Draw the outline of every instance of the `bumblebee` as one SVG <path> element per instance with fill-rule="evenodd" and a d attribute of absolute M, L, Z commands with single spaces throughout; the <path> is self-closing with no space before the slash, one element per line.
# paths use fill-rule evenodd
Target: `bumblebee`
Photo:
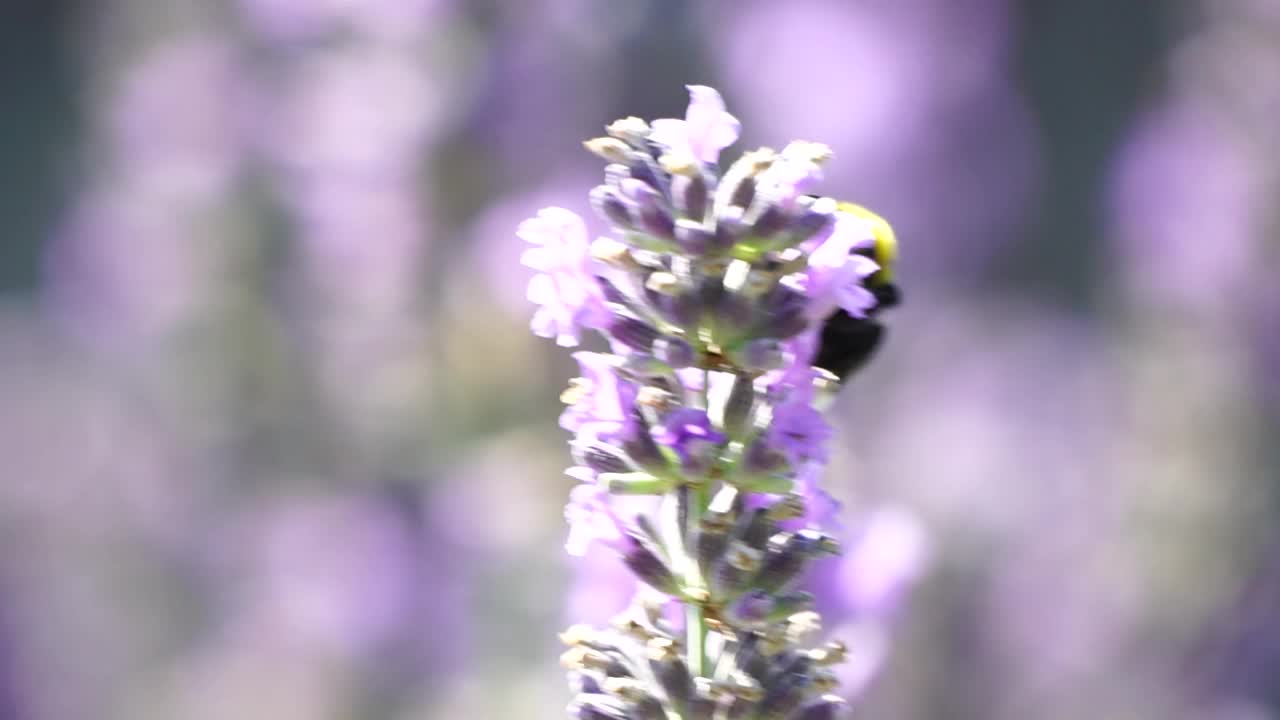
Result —
<path fill-rule="evenodd" d="M 843 384 L 869 361 L 884 340 L 887 330 L 877 317 L 883 310 L 899 305 L 902 293 L 894 282 L 894 271 L 898 255 L 897 239 L 892 228 L 883 218 L 867 209 L 851 203 L 841 202 L 837 206 L 840 211 L 849 213 L 866 221 L 870 226 L 874 241 L 870 247 L 858 248 L 852 252 L 868 256 L 881 267 L 867 279 L 866 286 L 875 295 L 877 302 L 862 318 L 855 318 L 841 308 L 825 320 L 813 365 L 830 372 Z"/>

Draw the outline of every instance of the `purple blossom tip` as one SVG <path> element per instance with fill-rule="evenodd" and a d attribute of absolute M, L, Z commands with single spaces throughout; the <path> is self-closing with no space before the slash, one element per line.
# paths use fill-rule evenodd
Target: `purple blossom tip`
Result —
<path fill-rule="evenodd" d="M 719 92 L 709 86 L 689 85 L 690 102 L 684 119 L 661 119 L 653 121 L 650 139 L 675 154 L 687 154 L 706 164 L 715 164 L 722 150 L 737 141 L 740 134 L 740 123 L 736 117 L 726 111 L 725 104 Z"/>
<path fill-rule="evenodd" d="M 539 306 L 531 322 L 531 330 L 540 337 L 555 338 L 558 345 L 569 347 L 579 345 L 582 330 L 600 327 L 609 317 L 601 286 L 595 277 L 585 222 L 577 214 L 562 208 L 553 207 L 540 210 L 536 216 L 522 222 L 517 229 L 517 236 L 534 246 L 525 250 L 521 257 L 522 264 L 538 272 L 529 282 L 527 298 Z"/>

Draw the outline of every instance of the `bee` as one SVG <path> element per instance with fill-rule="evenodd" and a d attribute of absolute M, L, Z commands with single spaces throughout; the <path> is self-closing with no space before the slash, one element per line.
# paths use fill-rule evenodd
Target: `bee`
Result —
<path fill-rule="evenodd" d="M 866 279 L 866 286 L 875 295 L 877 302 L 862 318 L 853 317 L 841 308 L 824 321 L 813 366 L 830 372 L 843 384 L 869 361 L 886 337 L 887 329 L 877 318 L 883 310 L 899 305 L 902 293 L 894 282 L 894 272 L 898 254 L 896 235 L 888 222 L 878 215 L 865 208 L 852 203 L 840 202 L 837 209 L 865 220 L 870 226 L 874 241 L 870 247 L 858 248 L 852 252 L 864 255 L 877 262 L 879 269 Z"/>

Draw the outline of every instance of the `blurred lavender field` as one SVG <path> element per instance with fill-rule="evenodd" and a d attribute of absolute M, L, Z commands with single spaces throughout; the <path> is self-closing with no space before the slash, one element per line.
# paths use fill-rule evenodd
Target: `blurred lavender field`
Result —
<path fill-rule="evenodd" d="M 550 203 L 585 213 L 598 165 L 579 145 L 616 116 L 681 116 L 688 82 L 715 84 L 748 130 L 738 150 L 805 137 L 836 149 L 824 190 L 875 207 L 898 228 L 906 299 L 879 360 L 842 395 L 834 423 L 842 437 L 827 481 L 854 516 L 890 523 L 892 542 L 860 549 L 844 562 L 920 574 L 918 589 L 894 619 L 894 647 L 856 712 L 857 718 L 1266 720 L 1280 718 L 1280 155 L 1280 0 L 1172 0 L 1164 3 L 863 0 L 593 2 L 589 0 L 11 0 L 0 9 L 0 215 L 6 222 L 0 269 L 0 720 L 434 720 L 562 717 L 566 700 L 555 633 L 570 621 L 603 621 L 627 601 L 608 557 L 573 564 L 561 553 L 567 458 L 555 419 L 572 360 L 530 334 L 516 223 Z M 881 600 L 877 586 L 844 587 L 847 616 Z"/>

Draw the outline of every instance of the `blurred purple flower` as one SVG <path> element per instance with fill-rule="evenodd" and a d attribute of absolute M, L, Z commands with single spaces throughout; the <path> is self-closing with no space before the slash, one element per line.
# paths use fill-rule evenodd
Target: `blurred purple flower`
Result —
<path fill-rule="evenodd" d="M 392 508 L 362 498 L 293 498 L 257 518 L 246 537 L 253 545 L 233 551 L 255 559 L 238 584 L 244 606 L 237 614 L 258 626 L 285 634 L 320 651 L 343 656 L 365 654 L 388 644 L 409 628 L 415 608 L 415 581 L 420 580 L 423 564 L 411 526 Z M 227 558 L 237 568 L 243 564 Z"/>
<path fill-rule="evenodd" d="M 295 181 L 312 182 L 317 180 L 359 182 L 390 177 L 409 179 L 417 169 L 416 161 L 424 142 L 439 129 L 439 121 L 446 104 L 424 69 L 399 48 L 371 45 L 313 55 L 290 56 L 279 85 L 263 88 L 259 97 L 256 136 L 260 150 Z"/>
<path fill-rule="evenodd" d="M 240 101 L 239 67 L 229 45 L 214 37 L 197 36 L 174 39 L 156 45 L 123 70 L 119 95 L 108 96 L 105 143 L 89 187 L 53 241 L 47 257 L 51 303 L 77 335 L 108 348 L 144 351 L 190 320 L 208 298 L 226 248 L 211 235 L 243 159 L 242 129 L 235 111 Z"/>
<path fill-rule="evenodd" d="M 318 40 L 345 29 L 351 29 L 370 35 L 394 38 L 418 32 L 427 20 L 445 4 L 445 0 L 362 0 L 355 2 L 348 0 L 241 0 L 240 4 L 244 16 L 256 30 L 278 42 L 301 42 Z"/>
<path fill-rule="evenodd" d="M 616 553 L 600 544 L 590 546 L 582 556 L 576 556 L 573 564 L 574 578 L 565 607 L 565 616 L 576 623 L 604 624 L 624 609 L 635 594 L 639 585 L 633 573 L 619 561 Z"/>
<path fill-rule="evenodd" d="M 1264 233 L 1265 216 L 1256 209 L 1266 205 L 1264 185 L 1257 179 L 1248 148 L 1228 131 L 1230 121 L 1221 116 L 1216 105 L 1194 101 L 1177 103 L 1149 114 L 1138 123 L 1116 163 L 1112 185 L 1113 216 L 1117 259 L 1140 290 L 1158 295 L 1161 302 L 1171 299 L 1206 308 L 1221 299 L 1221 290 L 1238 282 L 1250 266 L 1254 239 Z"/>
<path fill-rule="evenodd" d="M 572 404 L 564 410 L 560 417 L 560 426 L 566 430 L 577 433 L 580 441 L 598 439 L 607 442 L 614 442 L 630 436 L 636 391 L 632 383 L 619 377 L 614 370 L 613 356 L 601 353 L 581 351 L 573 354 L 574 359 L 578 361 L 582 375 L 571 391 L 577 394 Z"/>
<path fill-rule="evenodd" d="M 659 119 L 652 122 L 652 141 L 667 148 L 673 153 L 690 155 L 707 164 L 717 163 L 720 152 L 738 139 L 741 127 L 737 118 L 726 111 L 723 99 L 715 89 L 700 85 L 689 85 L 690 102 L 684 119 Z"/>
<path fill-rule="evenodd" d="M 867 197 L 920 250 L 903 259 L 903 269 L 915 277 L 931 272 L 931 282 L 954 282 L 987 261 L 1025 220 L 1036 185 L 1035 123 L 1009 78 L 1009 49 L 1014 37 L 1009 0 L 988 0 L 962 5 L 940 0 L 899 3 L 841 3 L 828 0 L 796 0 L 786 3 L 701 3 L 706 21 L 722 28 L 708 39 L 741 113 L 762 138 L 785 136 L 820 140 L 836 149 L 840 161 L 825 166 L 826 186 L 834 197 Z M 857 92 L 832 92 L 841 88 L 857 88 Z"/>
<path fill-rule="evenodd" d="M 584 483 L 576 486 L 571 493 L 570 500 L 565 509 L 565 518 L 570 528 L 565 548 L 570 555 L 580 557 L 585 555 L 589 547 L 598 542 L 615 549 L 621 548 L 625 537 L 622 524 L 609 503 L 609 494 L 604 488 L 592 483 Z"/>
<path fill-rule="evenodd" d="M 600 327 L 608 318 L 601 287 L 591 271 L 593 266 L 586 226 L 582 218 L 568 210 L 553 207 L 540 210 L 536 216 L 521 223 L 517 231 L 517 236 L 536 247 L 525 250 L 521 257 L 521 263 L 539 272 L 530 280 L 527 295 L 529 300 L 540 306 L 531 322 L 532 331 L 540 337 L 555 338 L 559 346 L 574 346 L 579 345 L 581 330 Z"/>
<path fill-rule="evenodd" d="M 846 600 L 849 610 L 861 616 L 886 617 L 895 612 L 909 587 L 921 577 L 928 564 L 930 551 L 924 529 L 913 514 L 898 508 L 878 508 L 866 517 L 841 558 L 839 580 L 842 592 L 836 595 Z"/>

